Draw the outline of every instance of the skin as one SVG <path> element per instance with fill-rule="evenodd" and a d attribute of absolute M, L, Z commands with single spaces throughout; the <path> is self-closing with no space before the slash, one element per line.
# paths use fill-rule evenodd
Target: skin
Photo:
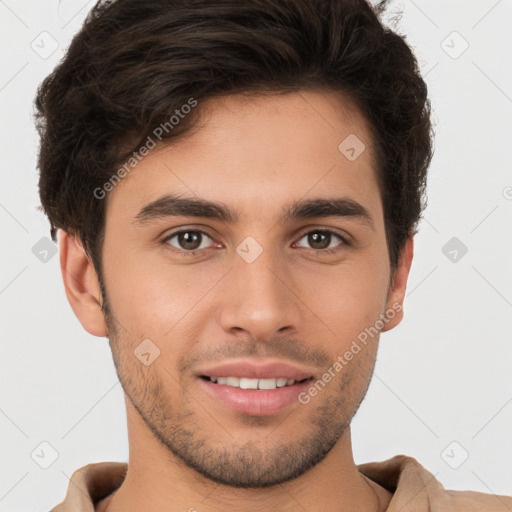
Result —
<path fill-rule="evenodd" d="M 153 150 L 109 193 L 102 260 L 108 305 L 105 317 L 98 279 L 91 262 L 74 236 L 60 232 L 61 266 L 67 297 L 82 326 L 94 336 L 109 336 L 113 357 L 126 397 L 129 444 L 129 473 L 118 491 L 100 503 L 97 510 L 113 512 L 188 510 L 209 511 L 306 510 L 385 511 L 393 494 L 359 473 L 352 455 L 350 423 L 369 387 L 380 337 L 376 336 L 307 404 L 295 403 L 277 414 L 262 416 L 234 412 L 205 393 L 195 372 L 199 366 L 240 357 L 261 358 L 301 365 L 319 378 L 361 333 L 395 305 L 402 305 L 413 254 L 413 238 L 408 239 L 392 280 L 386 243 L 382 203 L 375 173 L 369 127 L 364 117 L 339 93 L 309 90 L 283 95 L 232 95 L 200 103 L 204 116 L 191 135 Z M 167 217 L 138 226 L 133 220 L 142 207 L 166 192 L 222 202 L 241 211 L 238 223 L 191 217 Z M 373 219 L 373 228 L 352 217 L 332 217 L 276 222 L 285 205 L 294 199 L 347 196 L 367 208 Z M 177 237 L 163 241 L 180 227 L 207 232 L 196 255 L 187 256 Z M 350 238 L 349 246 L 333 235 L 328 247 L 338 250 L 327 256 L 307 234 L 329 228 Z M 367 144 L 365 152 L 350 162 L 337 147 L 351 133 Z M 254 238 L 264 250 L 254 262 L 248 264 L 235 250 L 248 235 Z M 147 366 L 134 356 L 134 349 L 148 337 L 160 350 L 160 356 Z M 401 309 L 382 327 L 382 333 L 395 327 L 404 317 Z"/>

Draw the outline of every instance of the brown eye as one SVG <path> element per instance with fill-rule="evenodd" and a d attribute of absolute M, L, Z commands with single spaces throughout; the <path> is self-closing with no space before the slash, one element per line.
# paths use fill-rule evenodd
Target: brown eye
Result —
<path fill-rule="evenodd" d="M 330 249 L 336 250 L 339 246 L 348 245 L 347 241 L 340 235 L 330 230 L 315 230 L 304 234 L 299 241 L 299 247 L 300 245 L 300 240 L 306 239 L 307 244 L 309 244 L 310 248 L 314 250 L 326 252 L 334 252 Z M 338 243 L 336 243 L 336 239 L 338 239 Z M 343 243 L 339 243 L 340 240 Z"/>
<path fill-rule="evenodd" d="M 206 248 L 208 244 L 204 245 L 203 243 L 205 238 L 212 240 L 206 233 L 196 230 L 184 230 L 175 233 L 166 238 L 164 241 L 170 245 L 180 250 L 189 251 L 193 251 Z M 176 239 L 176 243 L 171 243 L 172 239 Z"/>
<path fill-rule="evenodd" d="M 308 243 L 310 243 L 314 249 L 323 249 L 328 248 L 331 240 L 331 235 L 327 233 L 315 232 L 307 235 L 308 239 Z"/>

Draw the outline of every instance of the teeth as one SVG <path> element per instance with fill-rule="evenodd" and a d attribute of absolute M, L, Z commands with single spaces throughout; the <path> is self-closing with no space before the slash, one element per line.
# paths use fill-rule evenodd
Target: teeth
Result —
<path fill-rule="evenodd" d="M 239 387 L 242 389 L 258 389 L 258 379 L 240 378 L 239 381 Z"/>
<path fill-rule="evenodd" d="M 226 377 L 228 378 L 224 378 L 224 384 L 227 385 L 235 387 L 239 387 L 240 383 L 240 379 L 239 379 L 235 377 Z"/>
<path fill-rule="evenodd" d="M 262 379 L 227 377 L 219 377 L 215 378 L 210 378 L 211 381 L 218 384 L 245 389 L 254 389 L 271 390 L 282 387 L 292 385 L 295 383 L 295 379 L 278 378 Z"/>
<path fill-rule="evenodd" d="M 258 389 L 264 389 L 269 390 L 276 389 L 277 387 L 276 379 L 260 379 L 258 383 Z"/>

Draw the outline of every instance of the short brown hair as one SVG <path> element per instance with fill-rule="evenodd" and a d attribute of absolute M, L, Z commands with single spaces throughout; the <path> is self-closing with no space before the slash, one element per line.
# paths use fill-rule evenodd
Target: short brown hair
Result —
<path fill-rule="evenodd" d="M 73 39 L 65 57 L 39 87 L 36 99 L 36 121 L 41 140 L 38 162 L 40 173 L 39 189 L 42 206 L 51 223 L 51 237 L 55 240 L 58 227 L 78 236 L 101 278 L 101 251 L 104 233 L 106 201 L 97 198 L 94 192 L 108 181 L 121 163 L 160 125 L 192 97 L 197 101 L 229 93 L 274 91 L 284 93 L 312 87 L 342 92 L 352 98 L 371 125 L 377 163 L 391 269 L 396 270 L 400 253 L 408 237 L 416 233 L 418 221 L 425 206 L 426 173 L 432 157 L 432 131 L 427 87 L 419 72 L 417 61 L 405 39 L 380 22 L 385 2 L 374 8 L 365 0 L 118 0 L 98 2 L 88 15 L 81 29 Z M 184 134 L 193 125 L 197 112 L 192 112 L 162 136 L 167 139 Z"/>

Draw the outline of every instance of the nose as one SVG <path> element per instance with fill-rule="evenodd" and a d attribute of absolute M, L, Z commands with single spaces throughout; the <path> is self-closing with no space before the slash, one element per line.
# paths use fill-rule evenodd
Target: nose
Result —
<path fill-rule="evenodd" d="M 220 315 L 220 323 L 225 332 L 232 334 L 239 334 L 243 332 L 256 341 L 268 341 L 279 332 L 285 332 L 291 333 L 297 330 L 300 318 L 299 299 L 293 289 L 293 279 L 286 267 L 286 262 L 280 262 L 277 256 L 270 250 L 264 250 L 257 259 L 249 263 L 237 254 L 234 258 L 233 265 L 222 293 L 222 303 Z"/>

